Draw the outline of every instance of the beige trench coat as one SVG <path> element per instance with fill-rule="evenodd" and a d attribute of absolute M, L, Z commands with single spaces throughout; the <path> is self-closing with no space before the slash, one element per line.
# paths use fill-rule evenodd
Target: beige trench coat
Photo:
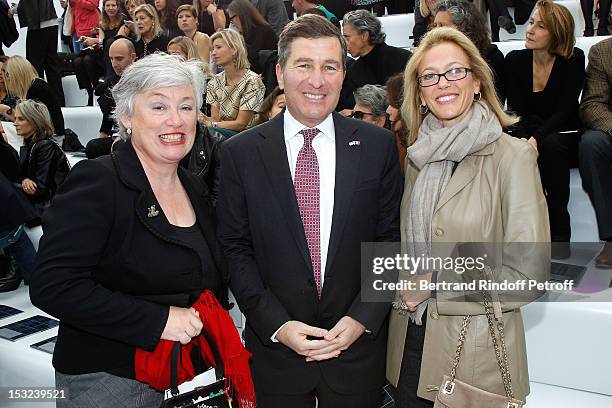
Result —
<path fill-rule="evenodd" d="M 438 202 L 432 221 L 432 243 L 453 242 L 550 242 L 547 206 L 541 185 L 537 164 L 537 152 L 527 143 L 504 134 L 496 141 L 461 161 Z M 472 302 L 442 302 L 439 295 L 434 304 L 429 306 L 418 390 L 416 394 L 425 399 L 434 400 L 444 375 L 449 375 L 457 346 L 458 336 L 464 315 L 473 314 L 457 373 L 458 379 L 485 390 L 504 395 L 504 390 L 494 352 L 482 303 Z M 523 323 L 519 307 L 526 302 L 505 303 L 501 303 L 514 397 L 524 401 L 529 392 L 529 383 Z M 550 265 L 548 244 L 538 246 L 540 252 L 526 256 L 504 257 L 502 271 L 512 277 L 544 281 L 548 279 Z M 387 361 L 387 378 L 394 386 L 398 384 L 409 316 L 392 311 L 390 318 Z M 401 205 L 402 241 L 405 241 L 404 231 L 410 195 L 419 171 L 407 160 L 405 190 Z M 438 275 L 438 282 L 445 277 Z"/>

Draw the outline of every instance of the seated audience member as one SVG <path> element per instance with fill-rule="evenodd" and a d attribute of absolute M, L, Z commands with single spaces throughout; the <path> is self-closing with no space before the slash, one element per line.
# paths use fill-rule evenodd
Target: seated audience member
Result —
<path fill-rule="evenodd" d="M 579 147 L 579 164 L 583 187 L 589 195 L 595 209 L 600 239 L 605 242 L 604 248 L 595 260 L 595 264 L 599 267 L 612 268 L 612 63 L 612 38 L 608 38 L 592 46 L 589 53 L 589 63 L 586 70 L 586 79 L 580 106 L 580 117 L 584 126 L 588 129 L 582 136 Z"/>
<path fill-rule="evenodd" d="M 214 211 L 208 203 L 204 186 L 178 164 L 192 146 L 202 97 L 204 78 L 197 62 L 181 62 L 177 56 L 154 54 L 129 66 L 113 89 L 121 135 L 127 141 L 111 156 L 81 162 L 75 166 L 45 217 L 45 233 L 40 242 L 37 267 L 31 279 L 30 294 L 32 303 L 61 321 L 53 361 L 57 386 L 67 390 L 66 406 L 104 406 L 113 405 L 131 407 L 159 407 L 165 397 L 161 389 L 169 386 L 170 366 L 161 366 L 157 373 L 146 365 L 174 341 L 185 345 L 181 366 L 193 363 L 187 346 L 193 339 L 207 342 L 199 335 L 204 329 L 213 340 L 224 367 L 232 367 L 233 375 L 227 375 L 241 405 L 254 407 L 254 401 L 244 401 L 243 384 L 252 389 L 247 356 L 229 316 L 219 303 L 225 285 L 225 268 L 216 239 Z M 158 375 L 168 380 L 156 381 Z M 238 377 L 246 383 L 234 381 Z"/>
<path fill-rule="evenodd" d="M 612 2 L 611 0 L 600 0 L 599 5 L 598 18 L 599 22 L 597 30 L 597 36 L 605 36 L 610 35 L 608 27 Z M 593 20 L 594 13 L 593 12 L 595 0 L 580 0 L 581 7 L 585 22 L 585 29 L 583 33 L 584 37 L 589 37 L 595 35 Z"/>
<path fill-rule="evenodd" d="M 108 76 L 105 67 L 104 56 L 108 54 L 108 41 L 115 37 L 119 29 L 124 23 L 123 17 L 120 13 L 117 0 L 103 0 L 103 8 L 100 18 L 98 33 L 98 37 L 87 36 L 80 42 L 85 46 L 91 49 L 84 49 L 73 61 L 76 76 L 80 89 L 85 89 L 88 94 L 88 104 L 90 107 L 93 103 L 94 90 L 98 83 L 101 76 Z"/>
<path fill-rule="evenodd" d="M 208 35 L 199 31 L 198 30 L 197 10 L 192 5 L 183 5 L 177 8 L 176 15 L 179 29 L 184 33 L 184 35 L 193 41 L 196 47 L 200 59 L 206 63 L 208 63 L 210 58 L 210 39 Z"/>
<path fill-rule="evenodd" d="M 399 73 L 391 77 L 390 77 L 386 84 L 387 96 L 389 104 L 386 111 L 389 117 L 390 127 L 394 134 L 401 168 L 403 173 L 405 170 L 405 162 L 407 151 L 408 130 L 400 111 L 403 101 L 404 78 L 403 73 Z"/>
<path fill-rule="evenodd" d="M 155 0 L 154 5 L 158 15 L 163 35 L 170 39 L 182 34 L 177 24 L 176 11 L 179 5 L 179 0 Z"/>
<path fill-rule="evenodd" d="M 360 57 L 357 61 L 351 64 L 348 69 L 344 80 L 337 110 L 350 109 L 354 106 L 353 91 L 366 84 L 373 84 L 384 85 L 390 76 L 403 71 L 411 55 L 410 51 L 390 46 L 385 43 L 386 34 L 381 31 L 381 24 L 379 19 L 368 11 L 362 10 L 355 10 L 346 14 L 343 23 L 343 34 L 346 40 L 349 53 L 354 57 Z"/>
<path fill-rule="evenodd" d="M 266 96 L 261 105 L 256 124 L 258 125 L 266 122 L 274 117 L 284 109 L 286 104 L 285 99 L 284 91 L 277 86 L 276 86 L 269 95 Z"/>
<path fill-rule="evenodd" d="M 241 34 L 232 30 L 226 29 L 212 35 L 212 57 L 217 66 L 223 67 L 224 71 L 216 75 L 209 81 L 206 94 L 206 100 L 211 106 L 211 116 L 202 116 L 204 124 L 218 129 L 227 136 L 229 136 L 253 126 L 256 121 L 256 114 L 259 110 L 264 97 L 265 88 L 259 76 L 249 69 L 249 65 L 243 40 Z"/>
<path fill-rule="evenodd" d="M 289 20 L 285 6 L 282 0 L 258 0 L 253 2 L 256 8 L 263 17 L 265 21 L 267 21 L 277 37 L 279 36 L 283 29 L 288 24 Z M 228 5 L 228 14 L 230 9 Z"/>
<path fill-rule="evenodd" d="M 70 0 L 70 9 L 73 25 L 72 42 L 73 40 L 73 49 L 75 53 L 79 53 L 83 47 L 83 40 L 94 33 L 96 33 L 100 17 L 100 13 L 98 8 L 99 4 L 99 0 Z"/>
<path fill-rule="evenodd" d="M 574 46 L 574 23 L 571 13 L 563 6 L 548 0 L 539 0 L 529 23 L 526 34 L 526 49 L 510 51 L 505 60 L 505 80 L 508 109 L 520 117 L 519 123 L 510 130 L 513 136 L 529 140 L 539 152 L 538 164 L 548 205 L 552 242 L 567 242 L 553 246 L 553 257 L 560 258 L 569 256 L 570 218 L 567 208 L 570 190 L 570 168 L 577 165 L 579 134 L 561 132 L 578 130 L 581 126 L 578 114 L 578 100 L 585 78 L 584 53 Z"/>
<path fill-rule="evenodd" d="M 439 0 L 434 11 L 434 19 L 433 26 L 438 27 L 446 26 L 456 28 L 468 36 L 480 51 L 481 55 L 490 66 L 494 75 L 495 85 L 498 96 L 503 105 L 505 98 L 503 80 L 504 54 L 498 49 L 496 45 L 491 43 L 489 34 L 486 27 L 485 22 L 484 15 L 480 13 L 474 4 L 466 0 Z"/>
<path fill-rule="evenodd" d="M 247 54 L 252 70 L 257 73 L 261 74 L 262 70 L 259 63 L 259 51 L 264 50 L 276 50 L 277 46 L 277 36 L 271 27 L 255 7 L 249 0 L 234 0 L 230 4 L 227 9 L 229 16 L 230 25 L 232 25 L 243 35 L 246 46 Z"/>
<path fill-rule="evenodd" d="M 3 75 L 1 73 L 3 69 L 5 63 L 8 61 L 9 57 L 5 56 L 0 56 L 0 120 L 10 120 L 9 116 L 5 118 L 1 113 L 15 108 L 17 101 L 17 99 L 9 94 L 6 88 Z"/>
<path fill-rule="evenodd" d="M 51 201 L 69 171 L 69 165 L 66 157 L 60 146 L 52 138 L 54 131 L 53 126 L 47 107 L 42 103 L 26 99 L 19 102 L 15 109 L 15 129 L 17 134 L 24 138 L 24 144 L 21 148 L 20 155 L 20 187 L 30 201 L 41 214 Z"/>
<path fill-rule="evenodd" d="M 109 56 L 113 70 L 113 75 L 107 78 L 96 90 L 98 96 L 98 104 L 103 116 L 99 132 L 99 138 L 91 140 L 87 143 L 86 150 L 87 158 L 92 159 L 110 153 L 117 131 L 117 125 L 113 116 L 113 112 L 115 108 L 115 103 L 112 93 L 112 89 L 119 80 L 126 68 L 136 61 L 136 57 L 134 44 L 128 38 L 118 38 L 112 42 L 109 48 Z"/>
<path fill-rule="evenodd" d="M 185 36 L 179 36 L 172 39 L 168 44 L 167 53 L 173 55 L 177 55 L 181 57 L 184 61 L 195 59 L 201 61 L 198 51 L 194 42 L 189 38 Z"/>
<path fill-rule="evenodd" d="M 117 34 L 117 35 L 121 36 L 128 37 L 136 41 L 139 35 L 135 23 L 135 9 L 142 5 L 147 3 L 143 0 L 125 0 L 125 7 L 128 14 L 125 21 L 123 26 L 121 26 Z"/>
<path fill-rule="evenodd" d="M 296 12 L 298 16 L 302 15 L 308 10 L 316 9 L 322 12 L 322 16 L 327 18 L 331 23 L 338 27 L 340 27 L 339 21 L 337 17 L 321 4 L 315 2 L 311 2 L 307 0 L 293 0 L 292 5 Z"/>
<path fill-rule="evenodd" d="M 144 57 L 157 51 L 166 51 L 169 39 L 164 34 L 156 11 L 153 6 L 146 4 L 138 6 L 135 11 L 135 22 L 137 30 L 140 36 L 139 40 L 135 42 L 136 53 L 139 59 Z"/>
<path fill-rule="evenodd" d="M 413 28 L 413 33 L 414 47 L 418 46 L 422 37 L 427 31 L 428 27 L 430 27 L 433 22 L 433 11 L 435 8 L 437 0 L 415 0 L 414 16 L 415 20 L 415 24 Z"/>
<path fill-rule="evenodd" d="M 222 8 L 218 7 L 215 1 L 211 0 L 193 0 L 193 6 L 195 7 L 198 17 L 198 30 L 211 37 L 214 32 L 227 28 L 228 23 L 226 14 Z"/>
<path fill-rule="evenodd" d="M 360 120 L 382 127 L 387 127 L 387 115 L 386 111 L 388 107 L 387 92 L 383 86 L 367 84 L 362 87 L 355 90 L 354 93 L 355 105 L 348 116 Z"/>
<path fill-rule="evenodd" d="M 50 86 L 43 80 L 39 78 L 37 73 L 33 66 L 24 58 L 20 56 L 14 56 L 9 58 L 3 67 L 1 73 L 3 77 L 6 88 L 9 94 L 21 100 L 26 99 L 36 100 L 44 104 L 47 108 L 51 116 L 54 131 L 56 136 L 60 137 L 65 134 L 64 125 L 64 120 L 59 101 Z M 9 109 L 5 106 L 0 105 L 0 114 L 12 121 L 16 120 L 14 110 Z"/>

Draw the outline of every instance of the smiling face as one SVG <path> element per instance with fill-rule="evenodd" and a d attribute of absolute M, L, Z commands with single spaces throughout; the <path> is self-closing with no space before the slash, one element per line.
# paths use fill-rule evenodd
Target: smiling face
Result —
<path fill-rule="evenodd" d="M 136 96 L 134 100 L 133 115 L 129 118 L 120 118 L 124 126 L 132 129 L 131 141 L 142 162 L 151 166 L 169 164 L 177 164 L 191 149 L 195 136 L 197 113 L 196 99 L 191 88 L 187 86 L 181 87 L 169 87 L 150 90 Z"/>
<path fill-rule="evenodd" d="M 104 4 L 104 10 L 108 17 L 113 18 L 117 16 L 118 10 L 117 1 L 115 0 L 107 0 Z"/>
<path fill-rule="evenodd" d="M 276 73 L 280 88 L 284 90 L 287 108 L 293 117 L 305 126 L 314 127 L 323 121 L 335 108 L 338 102 L 344 76 L 342 50 L 339 40 L 333 37 L 325 37 L 309 39 L 300 37 L 292 41 L 288 60 L 284 68 L 277 64 Z"/>
<path fill-rule="evenodd" d="M 136 13 L 134 21 L 138 30 L 141 35 L 152 33 L 154 26 L 154 20 L 146 12 L 140 11 Z"/>
<path fill-rule="evenodd" d="M 21 113 L 18 107 L 15 111 L 15 119 L 14 124 L 16 133 L 21 136 L 25 139 L 29 139 L 34 133 L 34 128 L 31 122 L 26 119 L 21 114 Z"/>
<path fill-rule="evenodd" d="M 345 38 L 347 45 L 348 52 L 354 57 L 362 56 L 366 51 L 369 47 L 369 33 L 366 31 L 360 33 L 350 24 L 345 24 L 342 29 L 344 38 Z"/>
<path fill-rule="evenodd" d="M 229 47 L 225 41 L 221 38 L 217 38 L 213 41 L 212 48 L 212 57 L 215 63 L 219 66 L 225 66 L 229 64 L 233 63 L 235 57 L 237 53 L 237 51 Z"/>
<path fill-rule="evenodd" d="M 178 28 L 185 33 L 191 33 L 196 30 L 197 24 L 197 19 L 192 15 L 190 11 L 186 10 L 182 10 L 179 14 L 177 18 Z"/>
<path fill-rule="evenodd" d="M 547 50 L 551 47 L 552 38 L 551 34 L 546 27 L 544 22 L 540 16 L 539 9 L 538 11 L 537 7 L 533 15 L 530 19 L 527 26 L 525 47 L 528 49 L 537 50 Z"/>
<path fill-rule="evenodd" d="M 438 84 L 427 87 L 420 87 L 420 94 L 421 102 L 426 104 L 432 114 L 446 127 L 451 126 L 459 122 L 473 104 L 474 95 L 480 91 L 480 81 L 474 78 L 470 71 L 465 78 L 454 81 L 449 81 L 444 77 L 440 77 Z M 441 74 L 455 68 L 471 68 L 467 54 L 457 45 L 449 42 L 436 45 L 424 54 L 417 71 L 419 77 L 426 74 Z"/>

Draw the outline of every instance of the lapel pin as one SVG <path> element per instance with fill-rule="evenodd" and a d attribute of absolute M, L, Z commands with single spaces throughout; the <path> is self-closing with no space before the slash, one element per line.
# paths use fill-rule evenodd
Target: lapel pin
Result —
<path fill-rule="evenodd" d="M 155 205 L 153 205 L 148 208 L 148 212 L 147 217 L 151 218 L 156 217 L 159 213 L 159 211 L 157 210 Z"/>
<path fill-rule="evenodd" d="M 347 144 L 350 146 L 359 146 L 361 144 L 359 140 L 353 140 L 355 141 L 351 141 Z"/>

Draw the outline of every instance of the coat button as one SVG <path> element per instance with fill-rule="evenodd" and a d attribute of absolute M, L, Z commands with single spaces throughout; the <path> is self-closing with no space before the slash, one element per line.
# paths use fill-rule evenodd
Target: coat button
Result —
<path fill-rule="evenodd" d="M 444 234 L 444 230 L 440 228 L 436 228 L 435 231 L 435 235 L 439 237 L 443 236 Z"/>
<path fill-rule="evenodd" d="M 437 312 L 433 311 L 430 313 L 430 317 L 435 320 L 437 320 L 439 318 L 439 314 Z"/>

